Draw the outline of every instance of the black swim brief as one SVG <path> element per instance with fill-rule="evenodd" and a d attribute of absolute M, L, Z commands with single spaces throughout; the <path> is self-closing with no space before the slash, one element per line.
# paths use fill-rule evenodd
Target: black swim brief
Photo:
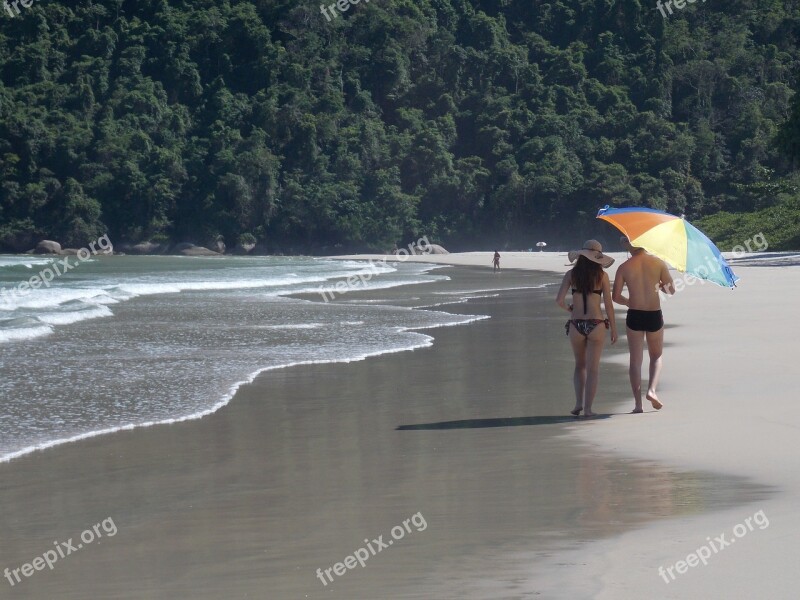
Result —
<path fill-rule="evenodd" d="M 652 311 L 648 311 L 633 309 L 629 309 L 627 313 L 626 322 L 627 327 L 636 331 L 655 332 L 660 330 L 664 324 L 663 318 L 661 310 Z"/>

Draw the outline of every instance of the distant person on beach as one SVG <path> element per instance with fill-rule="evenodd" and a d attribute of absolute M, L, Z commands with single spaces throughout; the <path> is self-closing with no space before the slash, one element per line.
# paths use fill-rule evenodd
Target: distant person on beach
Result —
<path fill-rule="evenodd" d="M 573 379 L 576 402 L 571 414 L 577 417 L 583 411 L 586 417 L 596 416 L 591 409 L 597 388 L 600 360 L 605 341 L 605 330 L 610 328 L 612 344 L 616 343 L 618 337 L 608 275 L 602 270 L 613 264 L 614 259 L 603 254 L 601 244 L 595 240 L 587 240 L 581 250 L 568 252 L 569 262 L 577 261 L 574 267 L 565 274 L 556 299 L 558 305 L 572 314 L 566 325 L 566 332 L 569 337 L 576 362 Z M 572 294 L 572 304 L 567 305 L 565 299 L 568 292 Z M 601 306 L 601 295 L 607 315 L 604 319 Z"/>
<path fill-rule="evenodd" d="M 500 257 L 499 251 L 495 251 L 493 258 L 493 272 L 497 272 L 500 268 L 500 261 L 501 255 Z"/>
<path fill-rule="evenodd" d="M 642 389 L 641 372 L 644 344 L 646 339 L 649 356 L 649 381 L 646 397 L 657 411 L 663 406 L 658 397 L 656 390 L 662 366 L 663 340 L 663 329 L 664 323 L 660 303 L 659 291 L 672 295 L 675 291 L 673 281 L 666 264 L 660 259 L 647 253 L 644 249 L 631 246 L 628 238 L 623 236 L 619 239 L 623 247 L 633 255 L 618 268 L 613 288 L 613 301 L 628 307 L 626 322 L 627 337 L 630 355 L 629 375 L 635 403 L 634 413 L 642 413 Z M 627 287 L 628 297 L 623 296 L 623 287 Z"/>

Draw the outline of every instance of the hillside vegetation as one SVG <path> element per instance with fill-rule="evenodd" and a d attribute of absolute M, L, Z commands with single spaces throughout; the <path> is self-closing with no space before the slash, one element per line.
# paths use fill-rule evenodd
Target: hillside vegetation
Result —
<path fill-rule="evenodd" d="M 713 0 L 691 4 L 664 19 L 653 3 L 626 0 L 364 0 L 327 20 L 317 3 L 300 0 L 239 1 L 107 0 L 103 2 L 39 0 L 13 18 L 4 13 L 0 25 L 0 244 L 7 249 L 24 249 L 43 236 L 77 247 L 107 232 L 114 241 L 258 242 L 268 251 L 317 252 L 389 248 L 424 235 L 451 248 L 530 247 L 539 239 L 570 246 L 598 229 L 596 210 L 605 205 L 648 205 L 699 220 L 733 246 L 771 218 L 780 234 L 770 248 L 797 246 L 799 184 L 791 169 L 800 163 L 800 103 L 794 93 L 800 73 L 800 1 Z"/>

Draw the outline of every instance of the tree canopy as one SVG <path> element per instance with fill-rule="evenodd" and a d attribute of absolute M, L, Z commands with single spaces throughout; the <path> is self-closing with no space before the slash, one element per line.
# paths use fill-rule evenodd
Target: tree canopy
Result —
<path fill-rule="evenodd" d="M 636 0 L 368 0 L 323 14 L 318 4 L 304 0 L 118 0 L 65 2 L 40 0 L 13 18 L 4 12 L 0 30 L 0 246 L 14 249 L 46 236 L 76 247 L 107 232 L 113 241 L 258 241 L 272 251 L 326 252 L 388 248 L 422 235 L 453 248 L 530 247 L 539 239 L 573 244 L 598 226 L 593 217 L 601 206 L 642 205 L 671 211 L 710 224 L 742 213 L 780 215 L 797 225 L 800 142 L 800 3 L 775 0 L 713 0 L 692 4 L 664 19 L 653 3 Z"/>

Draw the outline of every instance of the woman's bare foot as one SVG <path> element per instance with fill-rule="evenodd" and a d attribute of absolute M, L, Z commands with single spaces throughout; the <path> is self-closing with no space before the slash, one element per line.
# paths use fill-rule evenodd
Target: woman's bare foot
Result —
<path fill-rule="evenodd" d="M 580 415 L 580 414 L 583 409 L 582 407 L 576 407 L 569 413 L 576 417 Z"/>
<path fill-rule="evenodd" d="M 597 413 L 595 413 L 589 410 L 586 410 L 584 414 L 585 418 L 589 418 L 597 416 Z"/>
<path fill-rule="evenodd" d="M 654 409 L 659 410 L 664 406 L 659 400 L 655 392 L 653 391 L 647 391 L 646 397 L 651 403 Z"/>

